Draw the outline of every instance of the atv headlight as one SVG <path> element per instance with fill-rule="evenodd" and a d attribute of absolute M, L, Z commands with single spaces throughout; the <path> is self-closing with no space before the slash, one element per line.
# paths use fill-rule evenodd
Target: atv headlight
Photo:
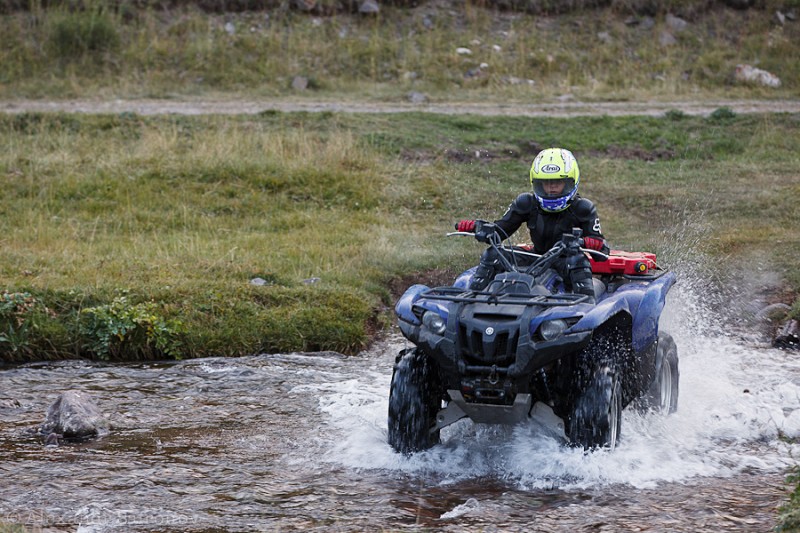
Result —
<path fill-rule="evenodd" d="M 542 323 L 539 327 L 539 333 L 545 341 L 551 341 L 556 339 L 562 335 L 568 326 L 566 321 L 562 319 L 555 319 L 542 322 Z"/>
<path fill-rule="evenodd" d="M 438 335 L 442 335 L 446 329 L 446 324 L 445 320 L 440 317 L 437 312 L 428 311 L 423 314 L 422 321 L 425 327 L 426 327 L 434 333 Z"/>

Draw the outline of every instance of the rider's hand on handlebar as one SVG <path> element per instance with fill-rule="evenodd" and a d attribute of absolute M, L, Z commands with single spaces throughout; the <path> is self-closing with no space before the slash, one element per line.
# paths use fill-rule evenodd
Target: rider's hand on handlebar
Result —
<path fill-rule="evenodd" d="M 474 221 L 476 222 L 474 231 L 476 240 L 487 244 L 492 242 L 492 239 L 495 235 L 495 225 L 484 221 Z"/>
<path fill-rule="evenodd" d="M 460 232 L 466 232 L 471 233 L 475 231 L 475 220 L 462 220 L 455 224 L 456 230 Z"/>
<path fill-rule="evenodd" d="M 598 251 L 602 250 L 604 246 L 604 240 L 588 236 L 583 238 L 584 244 L 583 248 L 586 248 Z"/>

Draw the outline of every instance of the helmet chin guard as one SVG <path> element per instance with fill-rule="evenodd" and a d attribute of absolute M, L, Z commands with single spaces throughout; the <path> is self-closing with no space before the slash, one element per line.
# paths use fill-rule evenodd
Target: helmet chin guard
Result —
<path fill-rule="evenodd" d="M 557 212 L 565 210 L 577 192 L 577 188 L 574 188 L 570 194 L 566 196 L 562 196 L 554 199 L 550 199 L 534 194 L 542 209 L 549 212 Z"/>

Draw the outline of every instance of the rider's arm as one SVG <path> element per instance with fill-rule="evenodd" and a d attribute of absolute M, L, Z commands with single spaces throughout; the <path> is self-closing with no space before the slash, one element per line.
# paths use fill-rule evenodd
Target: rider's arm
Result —
<path fill-rule="evenodd" d="M 501 238 L 504 240 L 511 236 L 523 223 L 527 222 L 534 207 L 534 199 L 532 194 L 528 193 L 523 193 L 518 196 L 510 205 L 508 209 L 502 217 L 494 222 L 498 227 Z"/>
<path fill-rule="evenodd" d="M 579 198 L 573 205 L 573 211 L 580 221 L 584 239 L 587 238 L 601 241 L 599 247 L 595 241 L 592 246 L 586 246 L 608 255 L 610 250 L 602 233 L 600 221 L 596 208 L 592 202 L 585 198 Z M 592 259 L 599 260 L 605 259 L 595 255 Z"/>

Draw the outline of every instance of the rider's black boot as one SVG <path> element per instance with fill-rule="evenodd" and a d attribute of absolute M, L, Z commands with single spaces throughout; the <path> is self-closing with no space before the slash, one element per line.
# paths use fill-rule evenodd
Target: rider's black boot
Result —
<path fill-rule="evenodd" d="M 469 290 L 481 291 L 486 288 L 497 273 L 496 267 L 499 263 L 496 251 L 492 248 L 488 248 L 481 256 L 480 262 L 476 270 L 471 279 Z"/>
<path fill-rule="evenodd" d="M 567 261 L 567 267 L 572 288 L 573 293 L 585 295 L 589 297 L 589 303 L 595 303 L 595 292 L 590 263 L 584 254 L 570 256 Z"/>

